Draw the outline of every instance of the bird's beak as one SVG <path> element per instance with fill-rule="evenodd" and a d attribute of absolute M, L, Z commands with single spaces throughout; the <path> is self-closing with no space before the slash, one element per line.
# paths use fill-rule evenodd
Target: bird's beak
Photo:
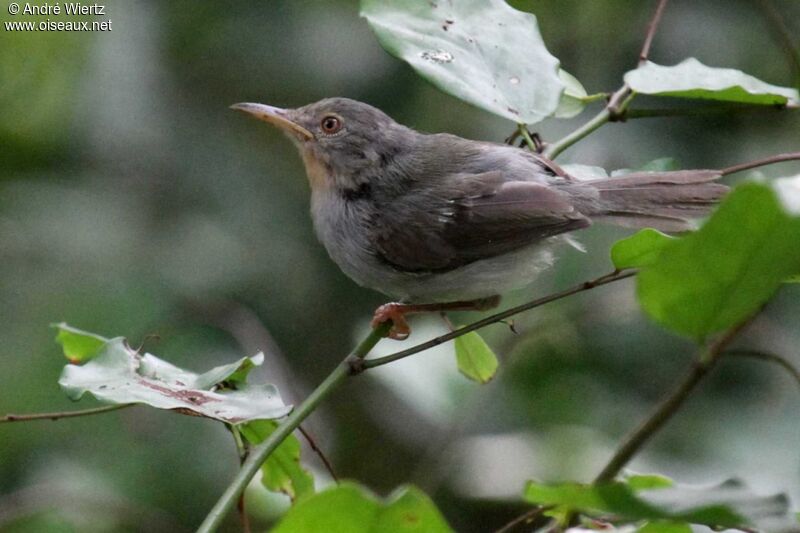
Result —
<path fill-rule="evenodd" d="M 256 118 L 267 122 L 276 126 L 286 132 L 295 134 L 303 140 L 309 140 L 314 138 L 314 135 L 307 129 L 288 118 L 288 110 L 267 105 L 255 103 L 238 103 L 230 106 L 231 109 L 242 111 L 251 115 Z"/>

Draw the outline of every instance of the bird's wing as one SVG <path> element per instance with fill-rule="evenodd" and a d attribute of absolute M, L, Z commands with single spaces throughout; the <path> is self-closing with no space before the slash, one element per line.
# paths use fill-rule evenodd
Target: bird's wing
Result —
<path fill-rule="evenodd" d="M 381 207 L 373 220 L 373 244 L 382 260 L 399 270 L 411 272 L 440 272 L 450 270 L 473 262 L 507 253 L 551 236 L 588 226 L 591 222 L 573 206 L 569 195 L 562 190 L 532 181 L 508 181 L 500 171 L 480 174 L 459 174 L 445 177 L 433 187 L 421 187 Z"/>

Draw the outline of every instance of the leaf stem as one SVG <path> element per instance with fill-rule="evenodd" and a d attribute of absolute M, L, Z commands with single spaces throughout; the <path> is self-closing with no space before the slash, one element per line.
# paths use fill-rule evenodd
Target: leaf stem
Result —
<path fill-rule="evenodd" d="M 554 159 L 565 150 L 572 145 L 576 143 L 610 121 L 611 114 L 607 106 L 606 106 L 590 120 L 580 127 L 556 142 L 549 144 L 544 150 L 543 155 L 550 159 Z"/>
<path fill-rule="evenodd" d="M 267 457 L 315 410 L 317 406 L 335 390 L 351 373 L 351 359 L 362 359 L 387 333 L 391 324 L 385 323 L 370 332 L 367 336 L 345 360 L 340 363 L 333 371 L 263 442 L 253 448 L 239 471 L 198 529 L 198 533 L 209 533 L 216 530 Z"/>
<path fill-rule="evenodd" d="M 69 418 L 86 416 L 105 413 L 133 406 L 135 403 L 126 403 L 124 404 L 117 404 L 104 406 L 82 410 L 44 413 L 20 414 L 8 414 L 0 418 L 0 423 L 18 422 L 22 422 L 48 419 L 53 421 L 65 418 Z"/>
<path fill-rule="evenodd" d="M 751 350 L 734 350 L 725 352 L 721 355 L 725 357 L 731 356 L 736 357 L 746 357 L 774 363 L 780 366 L 790 374 L 800 386 L 800 369 L 796 368 L 793 364 L 786 359 L 778 355 L 770 353 Z"/>
<path fill-rule="evenodd" d="M 529 133 L 525 124 L 518 124 L 518 130 L 520 135 L 522 136 L 531 152 L 538 153 L 539 151 L 537 145 L 531 137 Z"/>

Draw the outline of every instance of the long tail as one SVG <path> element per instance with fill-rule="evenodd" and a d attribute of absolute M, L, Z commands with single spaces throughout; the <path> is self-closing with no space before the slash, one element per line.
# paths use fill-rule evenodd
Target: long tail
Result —
<path fill-rule="evenodd" d="M 727 186 L 714 182 L 724 174 L 716 170 L 688 170 L 668 172 L 641 172 L 628 174 L 620 177 L 586 181 L 580 185 L 592 187 L 592 198 L 586 200 L 584 213 L 597 220 L 610 222 L 617 225 L 636 228 L 651 227 L 664 231 L 682 231 L 694 228 L 693 220 L 706 215 L 711 209 L 729 190 Z"/>

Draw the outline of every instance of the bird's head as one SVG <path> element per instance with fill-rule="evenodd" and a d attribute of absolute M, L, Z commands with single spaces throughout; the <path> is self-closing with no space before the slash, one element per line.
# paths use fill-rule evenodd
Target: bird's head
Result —
<path fill-rule="evenodd" d="M 397 123 L 380 110 L 362 102 L 344 98 L 329 98 L 294 109 L 284 109 L 256 103 L 241 103 L 230 106 L 280 128 L 296 145 L 302 156 L 311 186 L 313 190 L 336 188 L 343 191 L 354 190 L 382 175 L 398 154 L 413 144 L 416 132 Z"/>

